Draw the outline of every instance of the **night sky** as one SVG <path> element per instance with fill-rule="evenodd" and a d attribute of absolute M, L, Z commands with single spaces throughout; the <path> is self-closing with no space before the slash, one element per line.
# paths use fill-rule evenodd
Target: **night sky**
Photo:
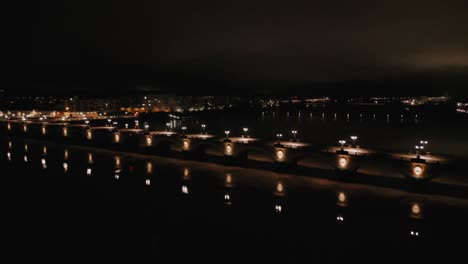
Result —
<path fill-rule="evenodd" d="M 143 86 L 186 92 L 190 90 L 211 91 L 215 88 L 232 89 L 249 92 L 290 91 L 291 87 L 298 91 L 316 94 L 352 89 L 364 93 L 364 87 L 379 87 L 376 93 L 389 90 L 393 92 L 426 94 L 433 93 L 468 93 L 468 53 L 468 1 L 402 0 L 364 1 L 225 1 L 132 1 L 115 0 L 90 3 L 83 1 L 35 1 L 36 3 L 13 3 L 5 8 L 6 15 L 2 19 L 2 63 L 5 69 L 3 83 L 8 89 L 29 90 L 35 87 L 56 87 L 50 89 L 86 89 L 90 87 L 132 89 Z"/>

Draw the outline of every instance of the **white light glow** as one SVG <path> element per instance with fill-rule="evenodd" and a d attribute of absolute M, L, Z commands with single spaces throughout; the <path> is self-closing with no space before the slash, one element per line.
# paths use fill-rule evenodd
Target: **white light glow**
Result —
<path fill-rule="evenodd" d="M 183 185 L 182 188 L 182 193 L 187 194 L 189 194 L 189 191 L 187 186 L 185 185 Z"/>
<path fill-rule="evenodd" d="M 87 168 L 86 174 L 89 176 L 93 175 L 92 174 L 92 169 L 91 168 Z"/>
<path fill-rule="evenodd" d="M 282 150 L 278 150 L 276 154 L 278 160 L 282 160 L 283 159 L 285 155 L 284 156 L 284 151 Z"/>
<path fill-rule="evenodd" d="M 414 175 L 418 177 L 422 176 L 423 172 L 423 168 L 419 165 L 415 165 L 417 166 L 414 166 L 413 171 Z"/>
<path fill-rule="evenodd" d="M 67 172 L 68 170 L 68 163 L 64 162 L 63 165 L 64 172 Z"/>
<path fill-rule="evenodd" d="M 11 157 L 11 153 L 9 152 L 7 152 L 7 156 L 9 162 L 10 161 L 13 159 Z"/>
<path fill-rule="evenodd" d="M 348 164 L 348 162 L 347 158 L 343 157 L 342 157 L 340 158 L 339 159 L 339 165 L 341 168 L 345 168 Z"/>

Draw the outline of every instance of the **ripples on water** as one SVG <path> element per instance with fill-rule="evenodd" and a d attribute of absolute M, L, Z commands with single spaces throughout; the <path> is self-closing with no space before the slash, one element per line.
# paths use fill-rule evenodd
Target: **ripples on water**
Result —
<path fill-rule="evenodd" d="M 467 211 L 468 205 L 466 201 L 452 198 L 434 197 L 375 187 L 350 184 L 263 171 L 113 152 L 75 147 L 71 148 L 14 141 L 1 143 L 1 159 L 3 186 L 14 193 L 8 200 L 18 202 L 18 206 L 9 205 L 7 212 L 19 227 L 12 237 L 22 243 L 28 241 L 23 248 L 39 251 L 44 257 L 54 253 L 45 249 L 84 256 L 95 254 L 114 256 L 146 257 L 155 259 L 170 258 L 171 262 L 218 261 L 223 262 L 252 260 L 264 262 L 303 263 L 303 259 L 321 263 L 363 260 L 372 260 L 374 254 L 393 260 L 415 260 L 443 255 L 440 251 L 430 250 L 452 244 L 466 235 Z M 45 244 L 44 237 L 53 241 Z"/>

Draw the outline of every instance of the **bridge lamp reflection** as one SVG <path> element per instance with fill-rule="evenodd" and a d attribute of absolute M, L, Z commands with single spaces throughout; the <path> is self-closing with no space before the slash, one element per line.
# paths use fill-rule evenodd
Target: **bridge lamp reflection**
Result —
<path fill-rule="evenodd" d="M 63 127 L 63 136 L 66 137 L 68 136 L 68 128 L 67 127 Z"/>
<path fill-rule="evenodd" d="M 151 162 L 147 162 L 146 165 L 146 173 L 148 174 L 152 174 L 153 172 L 153 166 Z"/>
<path fill-rule="evenodd" d="M 115 156 L 114 160 L 115 158 L 115 165 L 116 167 L 120 167 L 121 163 L 120 157 L 119 156 Z"/>
<path fill-rule="evenodd" d="M 8 143 L 8 148 L 11 149 L 12 147 L 12 143 L 10 140 Z"/>
<path fill-rule="evenodd" d="M 275 205 L 275 212 L 279 214 L 280 213 L 282 213 L 283 209 L 281 205 Z"/>
<path fill-rule="evenodd" d="M 226 174 L 225 183 L 225 187 L 232 187 L 232 175 L 229 173 Z"/>
<path fill-rule="evenodd" d="M 46 132 L 46 127 L 44 126 L 43 125 L 41 129 L 42 135 L 46 135 L 46 134 L 47 130 Z"/>
<path fill-rule="evenodd" d="M 46 155 L 47 153 L 47 147 L 45 146 L 43 146 L 43 154 Z"/>
<path fill-rule="evenodd" d="M 28 132 L 27 131 L 27 125 L 25 124 L 24 123 L 23 128 L 24 133 Z"/>
<path fill-rule="evenodd" d="M 276 186 L 276 195 L 283 196 L 284 194 L 284 187 L 283 183 L 279 182 L 278 182 Z"/>
<path fill-rule="evenodd" d="M 65 149 L 64 152 L 64 159 L 67 160 L 68 160 L 69 156 L 69 153 L 67 149 Z"/>
<path fill-rule="evenodd" d="M 11 130 L 11 124 L 9 122 L 7 125 L 7 128 L 10 132 Z"/>
<path fill-rule="evenodd" d="M 25 144 L 24 147 L 24 152 L 28 152 L 28 144 Z"/>
<path fill-rule="evenodd" d="M 120 135 L 118 132 L 114 134 L 114 139 L 115 143 L 120 143 Z"/>
<path fill-rule="evenodd" d="M 189 180 L 190 178 L 190 172 L 188 168 L 184 168 L 183 177 L 184 180 Z"/>
<path fill-rule="evenodd" d="M 93 134 L 91 129 L 88 129 L 86 133 L 86 138 L 89 140 L 91 140 L 93 136 Z"/>

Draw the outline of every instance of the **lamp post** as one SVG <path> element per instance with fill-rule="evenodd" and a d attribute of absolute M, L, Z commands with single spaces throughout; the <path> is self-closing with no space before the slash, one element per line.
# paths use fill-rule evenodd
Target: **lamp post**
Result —
<path fill-rule="evenodd" d="M 170 131 L 170 127 L 171 123 L 168 122 L 166 123 L 167 131 Z"/>
<path fill-rule="evenodd" d="M 206 134 L 206 124 L 202 124 L 201 126 L 202 128 L 202 134 Z"/>
<path fill-rule="evenodd" d="M 415 146 L 417 158 L 420 158 L 420 151 L 422 152 L 424 150 L 424 146 L 422 145 L 417 145 Z"/>
<path fill-rule="evenodd" d="M 230 132 L 230 130 L 225 130 L 224 132 L 226 136 L 226 139 L 228 139 Z"/>
<path fill-rule="evenodd" d="M 296 141 L 297 130 L 292 130 L 291 132 L 293 136 L 293 141 Z"/>
<path fill-rule="evenodd" d="M 185 132 L 187 128 L 188 127 L 184 126 L 181 128 L 183 132 L 183 135 L 185 135 Z"/>
<path fill-rule="evenodd" d="M 246 127 L 243 128 L 244 133 L 244 137 L 247 137 L 247 133 L 249 129 Z"/>
<path fill-rule="evenodd" d="M 356 140 L 359 138 L 356 136 L 352 136 L 350 137 L 353 142 L 353 146 L 356 147 Z"/>
<path fill-rule="evenodd" d="M 111 125 L 112 120 L 110 119 L 108 119 L 107 121 L 108 123 L 109 128 Z"/>
<path fill-rule="evenodd" d="M 148 132 L 149 126 L 149 124 L 147 123 L 145 123 L 144 127 L 146 131 L 147 132 Z"/>
<path fill-rule="evenodd" d="M 422 148 L 424 149 L 424 148 L 428 143 L 429 142 L 425 140 L 421 140 L 420 143 Z"/>
<path fill-rule="evenodd" d="M 276 135 L 278 142 L 277 143 L 278 145 L 281 144 L 281 139 L 283 135 L 281 133 L 277 133 Z"/>
<path fill-rule="evenodd" d="M 339 142 L 341 145 L 341 150 L 344 150 L 344 144 L 347 142 L 344 140 L 339 140 Z"/>
<path fill-rule="evenodd" d="M 85 120 L 85 123 L 88 128 L 89 126 L 89 120 Z"/>

